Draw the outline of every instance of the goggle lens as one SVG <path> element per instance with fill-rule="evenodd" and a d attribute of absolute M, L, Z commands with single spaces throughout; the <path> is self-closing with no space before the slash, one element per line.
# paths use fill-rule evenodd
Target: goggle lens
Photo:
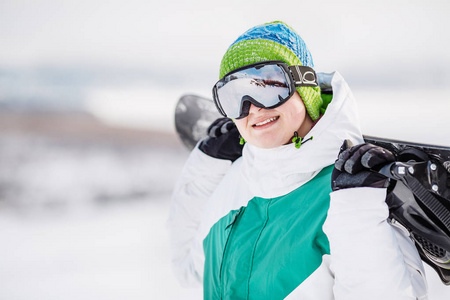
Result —
<path fill-rule="evenodd" d="M 235 71 L 227 75 L 218 82 L 214 88 L 214 100 L 221 113 L 225 116 L 232 118 L 242 118 L 248 116 L 248 108 L 250 105 L 244 105 L 245 102 L 251 103 L 258 107 L 267 108 L 273 108 L 283 103 L 292 96 L 294 90 L 292 80 L 289 76 L 288 71 L 278 64 L 264 64 Z"/>

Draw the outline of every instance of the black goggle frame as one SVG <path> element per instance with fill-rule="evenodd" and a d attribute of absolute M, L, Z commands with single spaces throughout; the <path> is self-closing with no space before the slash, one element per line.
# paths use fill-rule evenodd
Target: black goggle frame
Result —
<path fill-rule="evenodd" d="M 217 91 L 218 90 L 217 85 L 227 77 L 231 75 L 248 69 L 255 68 L 257 69 L 267 65 L 277 65 L 282 68 L 289 79 L 288 85 L 289 89 L 289 96 L 275 105 L 268 107 L 266 107 L 250 96 L 245 96 L 244 99 L 240 99 L 241 103 L 241 110 L 240 115 L 235 119 L 240 119 L 245 117 L 248 115 L 249 103 L 251 103 L 258 107 L 269 109 L 278 107 L 287 101 L 295 92 L 295 87 L 315 87 L 319 86 L 318 78 L 313 68 L 299 65 L 290 66 L 281 61 L 266 61 L 252 64 L 239 68 L 228 73 L 214 85 L 212 93 L 213 95 L 213 100 L 220 114 L 227 118 L 227 115 L 221 105 L 220 102 Z M 247 105 L 243 104 L 247 101 Z"/>

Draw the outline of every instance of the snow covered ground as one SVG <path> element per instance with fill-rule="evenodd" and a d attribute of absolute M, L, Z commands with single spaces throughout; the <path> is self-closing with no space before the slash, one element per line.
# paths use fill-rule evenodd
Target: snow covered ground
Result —
<path fill-rule="evenodd" d="M 179 287 L 171 272 L 169 263 L 167 234 L 164 228 L 164 224 L 167 217 L 168 197 L 159 199 L 138 201 L 130 204 L 124 203 L 105 208 L 86 208 L 70 213 L 58 213 L 48 212 L 37 215 L 15 214 L 4 212 L 0 213 L 0 237 L 3 242 L 0 250 L 1 260 L 0 278 L 1 282 L 0 299 L 118 299 L 185 299 L 190 292 Z"/>
<path fill-rule="evenodd" d="M 0 135 L 0 216 L 0 299 L 184 299 L 193 293 L 181 288 L 175 280 L 170 269 L 167 232 L 165 228 L 172 186 L 188 154 L 179 143 L 175 136 L 155 136 L 149 132 L 139 132 L 135 139 L 129 137 L 133 132 L 129 131 L 125 137 L 118 131 L 98 131 L 90 126 L 89 131 L 62 129 L 50 132 L 34 125 L 35 129 L 2 131 Z M 9 127 L 2 124 L 1 128 Z"/>

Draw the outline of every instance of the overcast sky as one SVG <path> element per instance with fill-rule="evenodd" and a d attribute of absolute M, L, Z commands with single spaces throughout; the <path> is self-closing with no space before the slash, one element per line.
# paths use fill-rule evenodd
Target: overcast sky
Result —
<path fill-rule="evenodd" d="M 328 71 L 337 69 L 342 71 L 393 70 L 397 68 L 432 68 L 436 72 L 448 76 L 450 61 L 450 1 L 443 0 L 421 1 L 417 0 L 337 1 L 332 0 L 296 1 L 238 1 L 134 0 L 121 1 L 115 0 L 0 0 L 0 67 L 33 66 L 43 65 L 58 66 L 89 65 L 152 69 L 188 74 L 186 68 L 217 72 L 221 57 L 226 49 L 238 35 L 252 26 L 272 20 L 283 20 L 293 27 L 303 37 L 311 51 L 318 69 Z"/>

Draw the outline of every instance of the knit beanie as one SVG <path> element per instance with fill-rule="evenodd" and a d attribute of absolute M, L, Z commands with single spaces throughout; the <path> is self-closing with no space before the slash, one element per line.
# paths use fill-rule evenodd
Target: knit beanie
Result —
<path fill-rule="evenodd" d="M 220 69 L 220 78 L 234 70 L 247 65 L 260 62 L 274 60 L 281 61 L 291 66 L 296 65 L 301 65 L 313 68 L 313 59 L 305 43 L 302 39 L 293 29 L 283 22 L 277 21 L 257 26 L 250 29 L 240 36 L 228 49 L 222 59 Z M 296 87 L 305 105 L 307 111 L 313 121 L 317 120 L 326 108 L 321 97 L 320 87 Z"/>

